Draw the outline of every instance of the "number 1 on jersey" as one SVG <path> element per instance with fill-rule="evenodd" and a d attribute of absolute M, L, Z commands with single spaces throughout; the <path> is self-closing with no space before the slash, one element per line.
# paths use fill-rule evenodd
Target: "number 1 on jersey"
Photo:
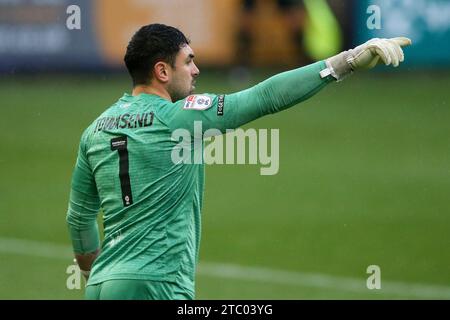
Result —
<path fill-rule="evenodd" d="M 129 172 L 129 165 L 127 145 L 127 136 L 122 136 L 115 138 L 111 139 L 111 150 L 113 151 L 117 150 L 119 155 L 119 176 L 121 185 L 122 197 L 123 203 L 125 207 L 131 205 L 133 202 Z"/>

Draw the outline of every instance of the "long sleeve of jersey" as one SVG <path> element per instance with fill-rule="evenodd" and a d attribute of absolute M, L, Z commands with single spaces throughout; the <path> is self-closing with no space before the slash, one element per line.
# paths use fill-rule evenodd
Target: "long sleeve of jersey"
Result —
<path fill-rule="evenodd" d="M 322 61 L 300 68 L 278 74 L 246 90 L 226 95 L 213 95 L 209 94 L 193 95 L 175 103 L 175 106 L 168 106 L 163 116 L 163 121 L 174 130 L 181 128 L 194 132 L 194 122 L 201 121 L 203 132 L 209 129 L 218 129 L 223 133 L 228 129 L 234 129 L 265 115 L 276 113 L 291 107 L 309 98 L 318 92 L 334 79 L 330 76 L 322 79 L 319 72 L 326 68 L 325 62 Z"/>
<path fill-rule="evenodd" d="M 100 208 L 99 199 L 95 182 L 92 171 L 89 166 L 84 148 L 84 141 L 82 137 L 80 145 L 76 164 L 73 172 L 69 204 L 66 218 L 73 247 L 75 253 L 82 254 L 93 252 L 100 247 L 99 231 L 96 218 Z"/>

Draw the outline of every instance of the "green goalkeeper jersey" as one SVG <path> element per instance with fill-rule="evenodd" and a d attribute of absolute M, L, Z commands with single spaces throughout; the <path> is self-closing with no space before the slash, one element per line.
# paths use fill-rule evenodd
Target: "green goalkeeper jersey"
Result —
<path fill-rule="evenodd" d="M 223 132 L 227 129 L 233 129 L 266 114 L 277 112 L 292 106 L 308 98 L 332 81 L 331 77 L 321 78 L 319 72 L 325 69 L 325 62 L 319 62 L 306 67 L 279 74 L 247 90 L 227 95 L 193 95 L 174 103 L 156 95 L 144 94 L 133 96 L 126 94 L 117 102 L 96 119 L 83 133 L 73 174 L 67 219 L 74 252 L 81 254 L 96 251 L 100 246 L 100 242 L 96 218 L 99 211 L 103 211 L 104 238 L 101 245 L 101 253 L 94 262 L 88 284 L 95 284 L 114 279 L 137 279 L 176 282 L 194 297 L 194 277 L 198 258 L 201 229 L 201 214 L 204 185 L 204 164 L 193 161 L 174 161 L 173 153 L 180 152 L 180 141 L 173 136 L 175 129 L 183 129 L 194 135 L 194 122 L 201 121 L 202 132 L 214 128 Z M 202 151 L 204 145 L 192 139 L 190 143 L 191 160 L 195 158 L 194 154 Z"/>

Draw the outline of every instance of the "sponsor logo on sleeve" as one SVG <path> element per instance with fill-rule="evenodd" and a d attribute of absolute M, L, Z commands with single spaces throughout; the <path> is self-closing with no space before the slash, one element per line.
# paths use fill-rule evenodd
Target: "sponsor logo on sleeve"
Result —
<path fill-rule="evenodd" d="M 187 97 L 185 103 L 183 107 L 183 109 L 192 110 L 205 110 L 211 107 L 212 105 L 212 101 L 210 97 L 205 95 L 192 95 Z"/>
<path fill-rule="evenodd" d="M 224 100 L 225 96 L 223 95 L 219 95 L 218 98 L 217 111 L 217 115 L 219 116 L 223 116 L 224 112 Z"/>

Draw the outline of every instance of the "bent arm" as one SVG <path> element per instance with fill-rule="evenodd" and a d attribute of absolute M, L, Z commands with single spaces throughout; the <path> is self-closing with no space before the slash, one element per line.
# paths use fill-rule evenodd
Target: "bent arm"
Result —
<path fill-rule="evenodd" d="M 96 218 L 100 208 L 98 193 L 94 179 L 82 147 L 81 142 L 76 165 L 73 172 L 69 204 L 66 219 L 75 257 L 79 265 L 81 270 L 88 271 L 90 270 L 93 262 L 99 253 L 100 247 L 100 242 L 99 231 Z"/>

